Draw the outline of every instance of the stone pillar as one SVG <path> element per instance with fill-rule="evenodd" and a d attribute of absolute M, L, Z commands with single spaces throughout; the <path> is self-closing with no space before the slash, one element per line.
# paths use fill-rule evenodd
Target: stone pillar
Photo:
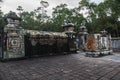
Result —
<path fill-rule="evenodd" d="M 4 41 L 3 45 L 4 43 L 3 47 L 4 45 L 3 51 L 3 55 L 2 59 L 7 59 L 16 58 L 20 58 L 25 57 L 24 42 L 24 29 L 23 31 L 22 27 L 19 26 L 19 24 L 21 20 L 21 18 L 20 18 L 15 14 L 17 13 L 11 12 L 6 16 L 8 17 L 5 17 L 5 20 L 7 24 L 4 28 Z"/>
<path fill-rule="evenodd" d="M 87 34 L 87 30 L 85 24 L 82 23 L 78 30 L 77 36 L 77 40 L 78 46 L 77 45 L 78 50 L 82 51 L 80 50 L 85 51 L 86 51 L 87 47 L 86 49 L 86 39 L 88 32 Z"/>
<path fill-rule="evenodd" d="M 110 35 L 107 34 L 109 33 L 105 30 L 104 30 L 102 31 L 101 32 L 101 39 L 102 49 L 108 50 L 110 47 L 111 42 Z"/>
<path fill-rule="evenodd" d="M 69 51 L 76 51 L 76 32 L 74 32 L 74 25 L 75 24 L 71 23 L 68 19 L 63 26 L 62 26 L 64 30 L 64 32 L 68 37 L 68 43 Z"/>

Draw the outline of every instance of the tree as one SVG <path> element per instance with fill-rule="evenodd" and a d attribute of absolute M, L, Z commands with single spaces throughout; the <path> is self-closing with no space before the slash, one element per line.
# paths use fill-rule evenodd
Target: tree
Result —
<path fill-rule="evenodd" d="M 119 15 L 120 9 L 120 4 L 119 0 L 105 0 L 105 2 L 101 3 L 97 6 L 97 11 L 98 17 L 97 21 L 98 19 L 99 25 L 103 26 L 101 28 L 101 29 L 105 28 L 107 30 L 111 33 L 112 33 L 112 36 L 119 36 L 120 32 L 119 31 L 120 27 L 119 26 L 119 21 L 118 21 L 120 14 Z"/>
<path fill-rule="evenodd" d="M 18 6 L 17 10 L 20 12 L 24 11 L 23 10 L 22 6 Z"/>
<path fill-rule="evenodd" d="M 21 14 L 23 10 L 22 6 L 17 6 L 19 7 L 15 10 L 17 10 L 20 17 L 22 18 Z"/>
<path fill-rule="evenodd" d="M 67 4 L 61 4 L 59 5 L 55 8 L 53 8 L 52 18 L 53 16 L 52 20 L 54 24 L 53 29 L 53 31 L 62 31 L 62 29 L 61 25 L 64 24 L 64 20 L 68 17 L 69 9 L 67 8 Z"/>
<path fill-rule="evenodd" d="M 53 18 L 52 19 L 54 27 L 53 26 L 53 31 L 63 31 L 62 27 L 60 26 L 64 24 L 65 20 L 68 20 L 66 19 L 70 20 L 74 25 L 75 23 L 75 30 L 77 30 L 80 25 L 82 21 L 83 20 L 84 20 L 83 16 L 79 13 L 78 9 L 76 8 L 71 9 L 67 8 L 67 4 L 62 4 L 58 5 L 56 8 L 53 8 L 53 13 L 52 14 Z"/>
<path fill-rule="evenodd" d="M 88 31 L 91 31 L 88 33 L 93 33 L 99 31 L 99 26 L 98 28 L 96 23 L 97 23 L 96 19 L 97 19 L 96 9 L 97 5 L 94 3 L 90 3 L 89 0 L 83 0 L 79 2 L 79 4 L 78 8 L 80 12 L 84 12 L 85 9 L 87 11 L 81 15 L 85 16 L 86 22 L 87 22 L 86 25 L 88 29 Z"/>
<path fill-rule="evenodd" d="M 0 28 L 4 26 L 5 26 L 5 24 L 3 16 L 4 16 L 2 11 L 0 6 Z M 1 0 L 0 0 L 1 3 L 3 1 Z"/>
<path fill-rule="evenodd" d="M 21 26 L 26 29 L 34 29 L 34 24 L 35 26 L 34 21 L 34 20 L 32 12 L 24 12 L 26 11 L 22 12 L 21 14 L 23 21 L 21 22 Z"/>
<path fill-rule="evenodd" d="M 21 26 L 25 28 L 26 29 L 44 30 L 51 31 L 63 31 L 61 25 L 64 24 L 65 20 L 68 19 L 74 24 L 75 24 L 75 28 L 76 32 L 77 30 L 81 24 L 83 20 L 86 21 L 86 26 L 90 34 L 91 33 L 99 32 L 104 29 L 105 29 L 110 33 L 112 33 L 112 36 L 120 36 L 120 13 L 120 0 L 106 0 L 103 2 L 99 4 L 97 4 L 89 2 L 89 0 L 81 0 L 78 7 L 70 9 L 68 8 L 67 4 L 61 4 L 53 8 L 52 17 L 52 18 L 46 14 L 43 17 L 42 12 L 42 6 L 30 12 L 24 11 L 22 7 L 23 6 L 18 6 L 17 11 L 18 9 L 19 13 L 20 16 L 23 20 L 21 24 Z M 1 10 L 0 8 L 0 19 L 1 17 L 0 24 L 4 23 L 3 22 L 3 16 L 5 16 Z M 82 9 L 86 9 L 88 11 L 84 14 L 87 14 L 86 18 L 80 11 L 82 10 L 85 11 Z M 45 2 L 44 6 L 45 5 L 49 4 Z M 45 13 L 47 13 L 46 9 L 45 11 L 44 9 Z M 0 0 L 1 3 L 2 0 Z M 44 21 L 43 19 L 44 17 Z"/>

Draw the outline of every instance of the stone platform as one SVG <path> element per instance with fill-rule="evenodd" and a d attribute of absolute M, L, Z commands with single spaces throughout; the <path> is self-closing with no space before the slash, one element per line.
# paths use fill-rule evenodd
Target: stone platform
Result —
<path fill-rule="evenodd" d="M 36 58 L 32 58 L 23 60 L 15 61 L 9 61 L 4 63 L 0 62 L 0 80 L 120 80 L 120 54 L 116 53 L 113 55 L 106 56 L 97 58 L 88 57 L 84 57 L 84 53 L 79 53 L 77 54 L 62 55 L 56 56 L 42 57 Z"/>

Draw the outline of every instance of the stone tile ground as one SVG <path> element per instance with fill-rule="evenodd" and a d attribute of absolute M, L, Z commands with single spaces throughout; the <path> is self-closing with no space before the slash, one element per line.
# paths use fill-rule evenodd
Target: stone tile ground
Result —
<path fill-rule="evenodd" d="M 78 53 L 80 54 L 75 54 L 63 55 L 55 56 L 43 57 L 27 59 L 23 60 L 15 61 L 9 61 L 5 63 L 0 62 L 0 80 L 120 80 L 120 62 L 118 61 L 113 60 L 116 59 L 116 56 L 112 55 L 108 57 L 94 58 L 84 57 L 84 54 L 82 53 Z M 120 57 L 118 57 L 119 55 L 120 54 L 116 54 L 114 55 L 118 55 L 117 58 L 119 59 Z M 108 59 L 112 56 L 113 56 L 112 59 Z"/>

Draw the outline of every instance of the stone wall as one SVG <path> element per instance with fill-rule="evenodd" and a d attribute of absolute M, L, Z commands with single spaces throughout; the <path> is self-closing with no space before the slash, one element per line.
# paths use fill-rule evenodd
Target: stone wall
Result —
<path fill-rule="evenodd" d="M 112 47 L 113 51 L 115 51 L 120 52 L 120 38 L 112 38 Z"/>

